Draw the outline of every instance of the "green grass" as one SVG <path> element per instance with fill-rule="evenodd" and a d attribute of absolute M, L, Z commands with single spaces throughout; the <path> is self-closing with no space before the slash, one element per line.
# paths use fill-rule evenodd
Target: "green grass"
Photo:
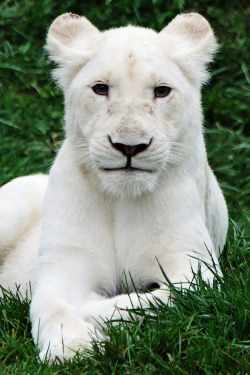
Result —
<path fill-rule="evenodd" d="M 93 353 L 87 356 L 77 358 L 71 363 L 49 367 L 37 359 L 38 350 L 33 344 L 30 332 L 29 301 L 21 302 L 20 297 L 6 293 L 5 298 L 0 300 L 0 374 L 196 374 L 249 374 L 250 321 L 249 222 L 247 211 L 249 207 L 249 138 L 249 82 L 247 52 L 249 48 L 247 28 L 250 10 L 246 1 L 233 1 L 225 5 L 220 1 L 201 0 L 197 3 L 184 0 L 148 0 L 84 1 L 70 0 L 62 1 L 56 0 L 26 1 L 4 0 L 0 6 L 0 186 L 15 177 L 31 173 L 48 171 L 63 138 L 63 97 L 50 78 L 51 64 L 47 61 L 43 46 L 48 26 L 57 15 L 67 11 L 86 15 L 95 25 L 102 29 L 134 23 L 159 30 L 177 14 L 184 11 L 197 11 L 207 17 L 214 29 L 221 46 L 215 62 L 211 65 L 212 81 L 203 89 L 204 125 L 209 161 L 218 178 L 226 198 L 231 219 L 227 245 L 220 259 L 224 275 L 223 280 L 219 279 L 212 288 L 200 281 L 196 291 L 184 293 L 173 291 L 176 301 L 175 307 L 171 308 L 160 303 L 149 311 L 137 310 L 130 323 L 123 322 L 118 326 L 106 325 L 105 330 L 107 338 L 102 344 L 94 344 Z"/>

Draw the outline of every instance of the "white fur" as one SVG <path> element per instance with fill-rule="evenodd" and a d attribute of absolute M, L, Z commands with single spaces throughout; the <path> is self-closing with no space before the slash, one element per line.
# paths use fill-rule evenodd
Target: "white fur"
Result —
<path fill-rule="evenodd" d="M 45 200 L 39 258 L 36 251 L 40 232 L 41 209 L 46 181 L 46 176 L 34 176 L 15 180 L 1 189 L 0 201 L 4 208 L 0 223 L 1 243 L 3 261 L 0 280 L 4 286 L 13 289 L 16 281 L 24 288 L 28 282 L 34 283 L 34 273 L 37 271 L 31 306 L 32 331 L 34 339 L 39 345 L 42 358 L 70 357 L 80 348 L 90 346 L 90 334 L 102 319 L 120 316 L 126 317 L 127 312 L 114 307 L 147 306 L 157 296 L 167 303 L 169 296 L 158 261 L 172 282 L 188 284 L 198 266 L 196 257 L 211 264 L 210 251 L 216 265 L 219 251 L 224 245 L 227 228 L 227 210 L 222 193 L 207 161 L 202 132 L 202 114 L 200 100 L 200 86 L 207 78 L 206 66 L 216 49 L 216 42 L 208 22 L 199 14 L 179 15 L 161 32 L 130 26 L 101 33 L 83 17 L 78 18 L 65 14 L 55 20 L 48 33 L 47 48 L 52 59 L 60 64 L 55 76 L 64 91 L 66 112 L 66 139 L 51 170 Z M 120 168 L 126 166 L 127 158 L 110 144 L 108 136 L 115 142 L 127 145 L 150 144 L 147 149 L 132 157 L 133 171 L 119 170 L 111 171 L 104 168 Z M 109 97 L 95 94 L 91 88 L 98 80 L 110 86 Z M 173 89 L 167 97 L 154 98 L 154 88 L 164 83 Z M 131 278 L 138 289 L 146 289 L 154 281 L 162 287 L 152 293 L 134 293 Z M 202 262 L 201 269 L 205 279 L 212 281 L 213 273 Z M 130 296 L 125 294 L 124 282 L 131 291 Z"/>

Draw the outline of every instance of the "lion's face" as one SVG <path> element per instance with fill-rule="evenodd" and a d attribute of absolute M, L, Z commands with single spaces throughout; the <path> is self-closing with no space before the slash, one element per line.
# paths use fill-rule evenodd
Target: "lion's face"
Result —
<path fill-rule="evenodd" d="M 119 196 L 126 194 L 136 196 L 146 192 L 154 190 L 161 174 L 167 171 L 168 164 L 178 163 L 185 160 L 184 144 L 180 141 L 190 121 L 195 94 L 191 86 L 177 65 L 167 57 L 167 53 L 157 43 L 157 35 L 151 34 L 144 36 L 139 29 L 131 28 L 120 45 L 112 37 L 113 32 L 100 43 L 98 50 L 90 60 L 79 72 L 70 85 L 66 93 L 67 103 L 67 116 L 68 132 L 76 146 L 75 153 L 78 161 L 89 169 L 98 179 L 103 190 Z M 77 131 L 72 132 L 73 127 Z"/>
<path fill-rule="evenodd" d="M 154 190 L 162 177 L 169 169 L 184 164 L 191 149 L 193 153 L 193 145 L 196 135 L 201 133 L 200 82 L 193 81 L 190 72 L 181 67 L 172 51 L 174 40 L 165 46 L 162 35 L 150 30 L 130 26 L 101 33 L 88 24 L 88 30 L 92 36 L 86 57 L 76 56 L 77 63 L 70 69 L 64 66 L 57 74 L 64 87 L 66 102 L 66 114 L 67 136 L 73 145 L 74 155 L 78 163 L 92 176 L 103 191 L 116 196 L 137 196 Z M 65 21 L 67 27 L 73 22 L 74 29 L 72 35 L 73 50 L 79 54 L 84 43 L 79 36 L 82 32 L 79 20 L 71 20 L 69 15 L 63 15 L 51 29 L 50 34 L 55 34 L 58 38 L 58 29 Z M 63 43 L 67 45 L 71 41 L 62 35 Z M 60 61 L 62 56 L 58 54 L 57 60 Z M 73 64 L 73 58 L 67 65 Z M 53 48 L 58 48 L 58 42 Z"/>

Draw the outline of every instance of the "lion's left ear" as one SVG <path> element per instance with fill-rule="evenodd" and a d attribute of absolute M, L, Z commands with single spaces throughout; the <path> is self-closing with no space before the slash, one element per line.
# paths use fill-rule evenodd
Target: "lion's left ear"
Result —
<path fill-rule="evenodd" d="M 163 39 L 172 59 L 176 61 L 189 79 L 195 84 L 199 85 L 206 83 L 209 77 L 207 70 L 207 64 L 212 61 L 213 55 L 216 51 L 218 46 L 213 32 L 209 24 L 205 18 L 195 12 L 190 14 L 182 14 L 175 17 L 158 35 Z"/>

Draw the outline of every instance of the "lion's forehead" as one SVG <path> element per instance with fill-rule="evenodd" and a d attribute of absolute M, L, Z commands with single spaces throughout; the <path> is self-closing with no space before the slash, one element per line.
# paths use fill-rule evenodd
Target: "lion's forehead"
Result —
<path fill-rule="evenodd" d="M 165 47 L 158 34 L 151 30 L 133 27 L 129 28 L 108 30 L 100 39 L 92 56 L 91 63 L 94 68 L 95 59 L 99 65 L 101 62 L 101 69 L 104 70 L 109 66 L 109 72 L 114 73 L 122 72 L 124 68 L 132 69 L 136 70 L 137 77 L 143 72 L 147 73 L 149 78 L 157 80 L 159 76 L 163 74 L 164 71 L 170 70 L 172 75 L 173 71 L 177 72 L 178 68 Z"/>

